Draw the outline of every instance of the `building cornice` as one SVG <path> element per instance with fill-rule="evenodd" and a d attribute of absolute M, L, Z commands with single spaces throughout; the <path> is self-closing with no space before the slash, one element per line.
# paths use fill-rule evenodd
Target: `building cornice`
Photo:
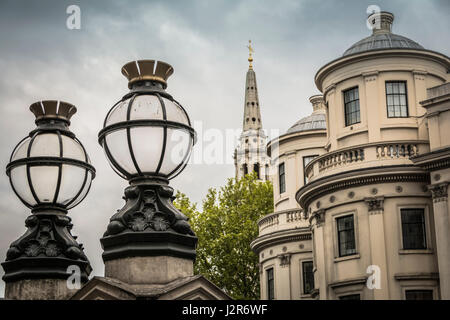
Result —
<path fill-rule="evenodd" d="M 433 171 L 448 168 L 450 168 L 450 147 L 439 149 L 427 153 L 410 158 L 411 161 L 416 165 L 428 171 Z"/>
<path fill-rule="evenodd" d="M 280 244 L 291 242 L 312 240 L 311 232 L 309 228 L 295 228 L 286 230 L 277 231 L 257 237 L 250 245 L 251 249 L 256 253 L 258 253 L 262 250 L 268 247 L 274 246 Z"/>
<path fill-rule="evenodd" d="M 312 201 L 330 193 L 348 188 L 380 183 L 403 182 L 420 182 L 429 183 L 429 174 L 416 167 L 408 165 L 396 165 L 392 166 L 381 166 L 373 168 L 363 168 L 339 173 L 320 178 L 309 183 L 299 189 L 296 193 L 296 200 L 302 208 L 306 209 Z M 354 176 L 360 174 L 359 178 Z"/>

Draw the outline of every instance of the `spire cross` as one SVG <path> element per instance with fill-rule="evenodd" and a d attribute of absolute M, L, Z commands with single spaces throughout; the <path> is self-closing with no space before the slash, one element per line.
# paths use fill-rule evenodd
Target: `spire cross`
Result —
<path fill-rule="evenodd" d="M 252 46 L 251 45 L 251 40 L 249 40 L 249 45 L 247 47 L 249 50 L 249 59 L 248 57 L 249 64 L 249 68 L 252 69 L 252 63 L 253 59 L 252 57 L 252 53 L 254 53 L 254 50 Z"/>

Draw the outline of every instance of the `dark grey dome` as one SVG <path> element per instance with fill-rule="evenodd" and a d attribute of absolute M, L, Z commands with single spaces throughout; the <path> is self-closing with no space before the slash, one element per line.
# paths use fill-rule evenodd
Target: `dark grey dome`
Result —
<path fill-rule="evenodd" d="M 314 113 L 309 116 L 303 118 L 298 121 L 291 127 L 287 130 L 287 133 L 291 133 L 298 132 L 313 130 L 321 130 L 326 129 L 326 117 L 324 113 Z"/>
<path fill-rule="evenodd" d="M 425 49 L 421 45 L 414 41 L 405 37 L 396 34 L 390 33 L 374 33 L 372 35 L 357 42 L 344 52 L 343 56 L 374 50 L 387 49 Z"/>

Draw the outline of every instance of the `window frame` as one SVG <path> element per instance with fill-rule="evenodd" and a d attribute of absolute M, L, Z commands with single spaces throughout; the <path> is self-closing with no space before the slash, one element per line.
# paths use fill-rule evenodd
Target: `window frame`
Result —
<path fill-rule="evenodd" d="M 349 214 L 344 214 L 337 217 L 335 217 L 335 228 L 337 235 L 337 254 L 338 258 L 353 256 L 358 254 L 357 250 L 356 229 L 355 216 L 354 212 Z M 354 252 L 346 254 L 342 254 L 341 249 L 341 232 L 344 231 L 348 231 L 346 230 L 339 230 L 339 220 L 342 219 L 349 218 L 347 217 L 352 217 L 353 227 L 353 236 L 354 248 Z"/>
<path fill-rule="evenodd" d="M 265 270 L 266 274 L 266 284 L 267 300 L 275 300 L 275 280 L 274 267 L 272 266 L 270 267 L 269 267 Z M 269 277 L 269 272 L 271 272 L 272 277 L 270 280 Z M 272 297 L 271 297 L 270 293 L 272 293 Z"/>
<path fill-rule="evenodd" d="M 404 250 L 424 250 L 428 249 L 429 245 L 429 242 L 427 238 L 428 234 L 427 227 L 427 217 L 425 208 L 421 207 L 408 207 L 404 208 L 400 208 L 400 214 L 401 232 L 401 236 L 402 242 L 401 249 Z M 423 235 L 422 233 L 423 242 L 424 246 L 419 248 L 420 247 L 406 247 L 405 244 L 405 232 L 404 225 L 407 224 L 403 222 L 403 213 L 407 210 L 421 210 L 422 212 L 422 225 Z"/>
<path fill-rule="evenodd" d="M 343 103 L 344 109 L 344 121 L 345 127 L 348 127 L 356 124 L 361 123 L 361 108 L 360 101 L 359 86 L 355 86 L 344 90 L 342 90 Z M 348 112 L 347 111 L 347 105 L 358 100 L 358 111 L 356 112 L 351 112 L 353 113 L 357 113 L 358 115 L 358 120 L 355 122 L 350 123 L 348 116 L 348 115 L 352 113 Z M 358 99 L 353 100 L 349 101 L 346 102 L 346 98 L 345 97 L 347 92 L 354 90 L 355 90 L 355 88 L 358 94 Z"/>
<path fill-rule="evenodd" d="M 283 162 L 279 164 L 278 169 L 278 173 L 279 191 L 280 195 L 286 192 L 286 169 L 285 162 Z M 283 168 L 283 172 L 281 174 L 281 168 Z M 283 185 L 283 189 L 282 187 Z"/>
<path fill-rule="evenodd" d="M 253 166 L 253 172 L 255 172 L 257 176 L 257 179 L 261 179 L 260 176 L 260 165 L 257 161 L 257 163 L 254 163 Z"/>
<path fill-rule="evenodd" d="M 388 80 L 386 81 L 385 82 L 385 89 L 386 109 L 386 114 L 387 118 L 408 118 L 410 117 L 409 113 L 408 92 L 407 85 L 407 81 L 405 80 Z M 405 98 L 406 116 L 394 116 L 396 115 L 390 116 L 389 113 L 389 109 L 388 96 L 401 95 L 400 93 L 389 93 L 388 95 L 387 85 L 393 83 L 400 83 L 404 84 L 405 92 L 404 94 Z M 394 110 L 394 115 L 395 113 L 395 108 Z M 400 112 L 401 114 L 401 110 L 400 108 Z"/>
<path fill-rule="evenodd" d="M 307 182 L 306 179 L 307 179 L 305 170 L 307 165 L 306 163 L 305 165 L 305 158 L 308 158 L 313 157 L 313 159 L 311 159 L 308 163 L 308 164 L 320 155 L 315 154 L 317 155 L 306 155 L 302 157 L 303 165 L 303 174 L 304 186 Z"/>
<path fill-rule="evenodd" d="M 430 301 L 430 299 L 407 299 L 407 294 L 410 292 L 420 292 L 418 291 L 425 292 L 430 292 L 431 294 L 431 300 L 435 300 L 435 296 L 433 288 L 408 288 L 404 290 L 404 299 L 410 301 Z"/>
<path fill-rule="evenodd" d="M 304 261 L 300 261 L 301 268 L 302 284 L 302 291 L 303 295 L 310 295 L 313 291 L 315 287 L 314 274 L 314 264 L 312 260 L 302 260 Z M 306 281 L 305 264 L 306 264 L 309 263 L 311 264 L 312 283 L 312 287 L 310 291 L 306 291 Z"/>
<path fill-rule="evenodd" d="M 338 298 L 340 300 L 353 300 L 357 301 L 361 300 L 361 293 L 344 293 L 346 294 L 339 295 Z M 356 297 L 354 296 L 358 296 L 358 299 L 352 299 L 348 297 Z"/>

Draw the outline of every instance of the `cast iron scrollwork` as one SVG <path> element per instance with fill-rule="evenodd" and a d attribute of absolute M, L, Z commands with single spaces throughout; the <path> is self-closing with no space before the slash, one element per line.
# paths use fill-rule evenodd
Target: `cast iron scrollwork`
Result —
<path fill-rule="evenodd" d="M 125 205 L 115 214 L 111 217 L 110 222 L 104 235 L 105 236 L 115 235 L 127 231 L 141 232 L 164 231 L 174 231 L 181 234 L 195 235 L 188 222 L 188 218 L 175 207 L 172 202 L 174 200 L 172 187 L 162 185 L 152 185 L 137 185 L 126 187 L 124 195 Z"/>
<path fill-rule="evenodd" d="M 71 220 L 68 216 L 60 215 L 35 215 L 33 214 L 26 219 L 25 224 L 27 230 L 24 235 L 12 243 L 7 253 L 7 261 L 13 260 L 22 257 L 63 257 L 77 260 L 88 261 L 83 251 L 83 246 L 76 241 L 76 237 L 72 236 L 71 232 L 72 226 Z"/>

